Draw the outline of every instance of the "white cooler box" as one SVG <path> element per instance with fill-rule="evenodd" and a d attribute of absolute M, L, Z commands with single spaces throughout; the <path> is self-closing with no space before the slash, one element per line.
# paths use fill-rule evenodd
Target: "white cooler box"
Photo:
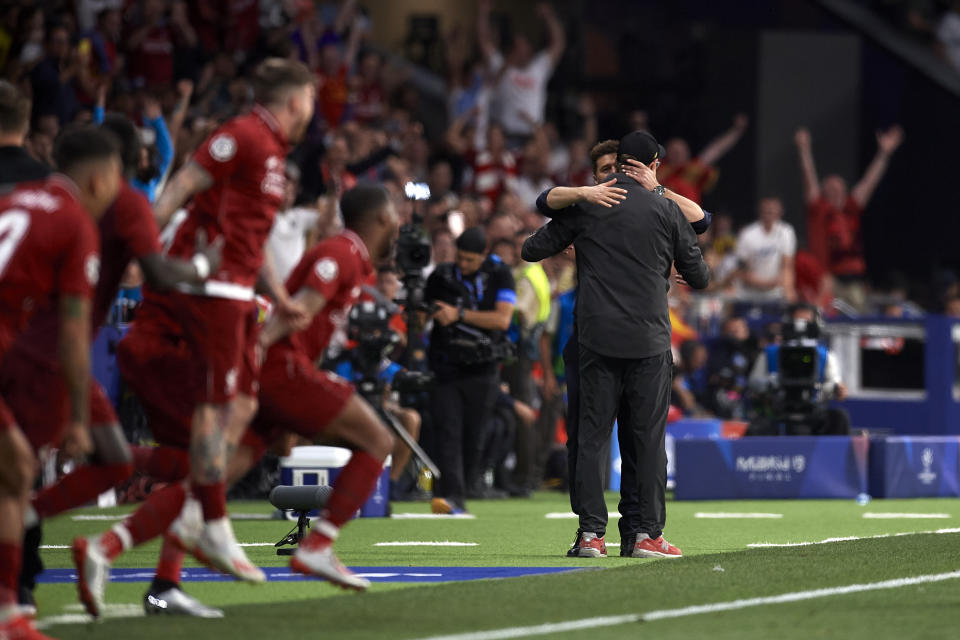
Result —
<path fill-rule="evenodd" d="M 291 486 L 314 485 L 332 485 L 341 470 L 348 462 L 352 454 L 349 449 L 323 446 L 302 446 L 293 448 L 290 456 L 280 458 L 281 484 Z M 372 493 L 358 513 L 358 517 L 387 517 L 389 513 L 389 479 L 391 459 L 388 455 L 383 470 Z M 313 511 L 309 515 L 315 518 L 319 512 Z"/>

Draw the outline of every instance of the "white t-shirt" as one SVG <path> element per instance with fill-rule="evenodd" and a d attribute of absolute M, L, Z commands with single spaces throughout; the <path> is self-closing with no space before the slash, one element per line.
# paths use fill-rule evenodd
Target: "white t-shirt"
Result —
<path fill-rule="evenodd" d="M 744 228 L 738 236 L 736 251 L 737 258 L 755 279 L 772 280 L 779 277 L 784 258 L 793 256 L 796 251 L 796 238 L 794 230 L 790 224 L 780 221 L 776 221 L 768 234 L 761 222 L 757 221 Z"/>
<path fill-rule="evenodd" d="M 535 181 L 526 176 L 521 176 L 516 180 L 511 189 L 513 192 L 521 201 L 527 209 L 531 210 L 535 209 L 536 201 L 537 197 L 545 190 L 556 186 L 553 181 L 545 177 Z"/>
<path fill-rule="evenodd" d="M 533 133 L 533 126 L 543 122 L 546 99 L 546 87 L 553 71 L 553 63 L 548 51 L 542 51 L 535 56 L 525 68 L 510 67 L 504 70 L 494 91 L 492 112 L 494 119 L 500 123 L 508 134 L 528 135 Z M 490 68 L 493 73 L 498 73 L 504 65 L 503 55 L 496 51 L 490 59 Z M 526 114 L 530 119 L 525 118 L 522 114 Z"/>
<path fill-rule="evenodd" d="M 315 209 L 300 207 L 296 207 L 277 214 L 268 239 L 268 245 L 271 251 L 277 276 L 284 282 L 303 255 L 306 248 L 306 233 L 317 225 L 320 213 Z"/>
<path fill-rule="evenodd" d="M 955 11 L 950 11 L 944 15 L 937 28 L 936 33 L 936 38 L 944 47 L 946 55 L 955 68 L 960 72 L 960 14 Z"/>

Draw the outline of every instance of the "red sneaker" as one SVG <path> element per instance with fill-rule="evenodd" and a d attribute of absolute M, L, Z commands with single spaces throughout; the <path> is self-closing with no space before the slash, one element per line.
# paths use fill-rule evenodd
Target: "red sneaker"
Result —
<path fill-rule="evenodd" d="M 662 535 L 655 539 L 651 539 L 648 535 L 640 534 L 633 550 L 632 557 L 637 558 L 678 558 L 683 556 L 682 551 L 665 540 Z"/>
<path fill-rule="evenodd" d="M 586 534 L 581 539 L 579 545 L 579 557 L 584 558 L 594 558 L 607 557 L 607 553 L 604 538 L 602 537 L 590 536 L 589 541 Z"/>

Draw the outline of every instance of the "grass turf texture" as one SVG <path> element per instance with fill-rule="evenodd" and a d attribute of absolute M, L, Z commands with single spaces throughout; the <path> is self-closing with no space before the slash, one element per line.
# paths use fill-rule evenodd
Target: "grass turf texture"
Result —
<path fill-rule="evenodd" d="M 955 500 L 885 500 L 859 506 L 853 501 L 670 502 L 666 536 L 687 555 L 680 560 L 639 560 L 617 557 L 617 547 L 610 546 L 608 559 L 569 559 L 562 557 L 575 534 L 576 520 L 546 519 L 545 513 L 569 511 L 564 495 L 542 492 L 530 500 L 475 502 L 469 506 L 476 520 L 404 520 L 360 519 L 348 525 L 336 547 L 345 564 L 356 566 L 574 566 L 605 569 L 547 576 L 429 585 L 377 583 L 366 595 L 346 594 L 322 582 L 273 583 L 258 587 L 232 583 L 185 583 L 186 590 L 206 603 L 227 608 L 227 620 L 208 621 L 177 618 L 108 620 L 94 625 L 57 625 L 46 631 L 57 638 L 169 638 L 196 634 L 240 640 L 278 633 L 320 635 L 339 638 L 412 638 L 647 611 L 960 570 L 960 534 L 897 537 L 788 548 L 746 549 L 747 543 L 815 541 L 840 536 L 868 536 L 960 526 L 960 503 Z M 555 634 L 559 637 L 615 638 L 636 636 L 644 631 L 662 638 L 706 637 L 719 638 L 953 638 L 960 623 L 960 579 L 945 582 L 674 619 Z M 105 531 L 111 522 L 73 520 L 67 516 L 45 523 L 44 545 L 67 545 L 73 536 Z M 41 617 L 76 611 L 75 586 L 44 584 L 37 589 Z M 240 542 L 274 542 L 291 526 L 283 521 L 234 521 Z M 156 542 L 123 555 L 115 566 L 150 569 L 156 560 Z M 107 602 L 139 604 L 146 584 L 109 584 Z M 864 512 L 947 513 L 950 519 L 869 520 L 861 517 Z M 696 512 L 759 512 L 784 514 L 780 519 L 697 519 Z M 374 547 L 383 541 L 451 541 L 479 543 L 477 547 Z M 247 547 L 250 558 L 262 566 L 286 565 L 271 547 Z M 68 550 L 43 550 L 44 561 L 50 568 L 70 566 Z M 230 503 L 232 513 L 271 512 L 266 503 Z M 428 504 L 394 504 L 396 512 L 427 512 Z M 611 518 L 607 541 L 619 541 L 615 521 Z M 125 509 L 80 511 L 76 513 L 123 513 Z M 610 512 L 615 513 L 616 495 L 608 494 Z"/>

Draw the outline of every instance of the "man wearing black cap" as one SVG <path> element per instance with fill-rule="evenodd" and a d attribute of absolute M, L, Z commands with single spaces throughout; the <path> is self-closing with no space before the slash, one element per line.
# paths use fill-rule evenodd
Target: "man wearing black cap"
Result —
<path fill-rule="evenodd" d="M 503 335 L 510 325 L 516 300 L 514 281 L 509 267 L 494 255 L 488 255 L 486 238 L 482 228 L 474 227 L 464 231 L 456 241 L 457 253 L 456 262 L 437 265 L 426 282 L 425 299 L 436 305 L 428 355 L 429 364 L 437 379 L 431 398 L 437 460 L 441 473 L 432 507 L 434 512 L 455 514 L 465 512 L 464 497 L 484 497 L 480 465 L 485 429 L 495 402 L 499 379 L 497 366 L 504 353 L 505 343 Z"/>
<path fill-rule="evenodd" d="M 619 172 L 610 176 L 626 198 L 616 203 L 581 202 L 551 222 L 559 232 L 576 239 L 579 285 L 577 307 L 580 371 L 579 443 L 575 482 L 580 508 L 580 557 L 602 557 L 606 555 L 604 540 L 607 512 L 603 494 L 603 447 L 609 439 L 613 421 L 622 405 L 628 420 L 619 427 L 633 438 L 639 475 L 637 482 L 642 511 L 637 521 L 633 557 L 680 557 L 681 551 L 664 540 L 666 465 L 664 438 L 672 374 L 669 318 L 666 295 L 673 264 L 693 288 L 706 288 L 710 274 L 697 247 L 695 234 L 676 203 L 662 197 L 662 190 L 648 191 L 623 173 L 633 159 L 655 171 L 663 149 L 648 132 L 635 131 L 620 140 L 617 162 Z"/>
<path fill-rule="evenodd" d="M 609 178 L 617 169 L 618 140 L 607 140 L 596 144 L 590 153 L 595 187 L 555 187 L 546 190 L 537 198 L 537 207 L 544 216 L 553 217 L 569 202 L 571 207 L 577 207 L 580 202 L 596 202 L 614 204 L 617 200 L 624 199 L 623 190 L 614 186 L 617 178 Z M 637 534 L 643 511 L 637 485 L 636 451 L 625 443 L 632 441 L 626 430 L 619 430 L 621 465 L 621 498 L 618 509 L 622 516 L 618 523 L 621 534 L 620 551 L 621 556 L 632 556 Z M 563 349 L 563 354 L 567 375 L 567 393 L 568 409 L 567 420 L 568 478 L 575 479 L 578 452 L 579 362 L 579 348 L 576 319 L 574 317 L 573 333 Z M 552 221 L 524 241 L 521 258 L 529 262 L 539 261 L 559 253 L 574 243 L 577 231 L 559 221 Z M 694 202 L 666 189 L 664 197 L 675 201 L 698 236 L 707 231 L 711 221 L 711 215 Z M 629 160 L 623 172 L 650 192 L 660 187 L 655 171 L 635 160 Z M 572 511 L 579 515 L 580 507 L 575 483 L 571 481 L 569 488 Z M 579 557 L 582 532 L 578 531 L 574 544 L 567 552 L 567 557 Z M 629 423 L 626 404 L 621 404 L 617 422 Z M 547 203 L 548 199 L 560 206 L 551 207 Z"/>

